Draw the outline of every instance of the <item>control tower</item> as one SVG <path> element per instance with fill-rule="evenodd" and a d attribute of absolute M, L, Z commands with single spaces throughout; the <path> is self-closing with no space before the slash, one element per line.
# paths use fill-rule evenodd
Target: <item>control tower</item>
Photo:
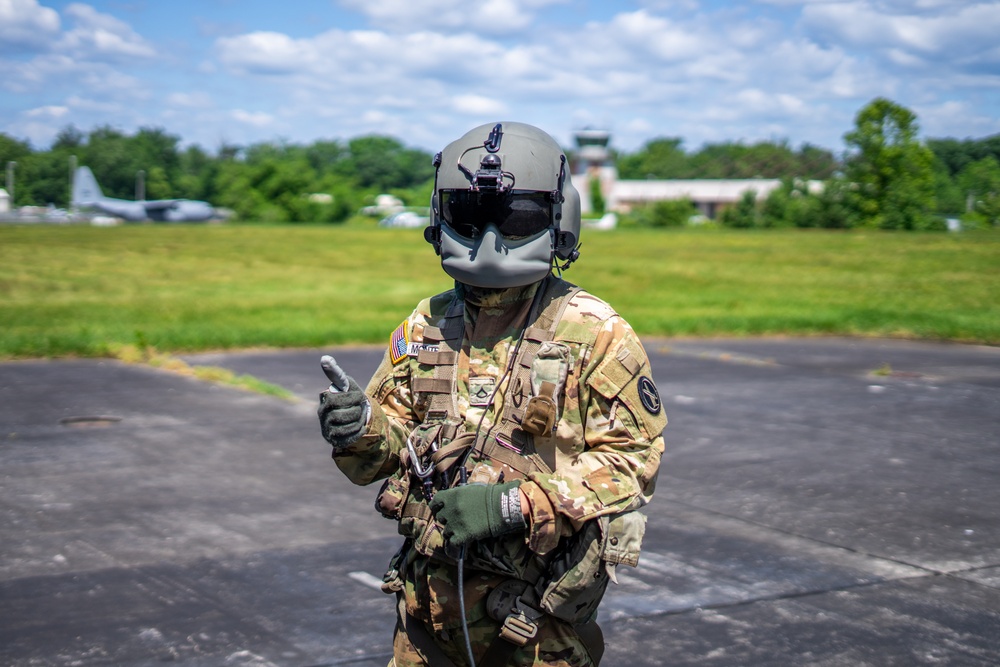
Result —
<path fill-rule="evenodd" d="M 574 133 L 577 146 L 575 161 L 572 170 L 572 180 L 581 197 L 581 213 L 586 214 L 601 213 L 614 207 L 613 197 L 614 185 L 617 179 L 617 171 L 612 161 L 609 146 L 611 135 L 607 130 L 585 128 Z M 604 205 L 595 201 L 598 187 Z M 593 185 L 595 178 L 599 185 Z"/>
<path fill-rule="evenodd" d="M 610 152 L 608 148 L 610 140 L 610 131 L 586 128 L 576 132 L 574 136 L 577 144 L 577 154 L 578 164 L 575 172 L 580 173 L 585 173 L 593 167 L 606 167 L 610 157 Z"/>

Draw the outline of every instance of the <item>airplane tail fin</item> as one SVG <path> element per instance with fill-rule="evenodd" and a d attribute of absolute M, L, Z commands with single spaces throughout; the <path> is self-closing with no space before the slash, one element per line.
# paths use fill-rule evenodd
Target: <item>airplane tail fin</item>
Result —
<path fill-rule="evenodd" d="M 77 167 L 74 179 L 72 194 L 72 205 L 78 205 L 96 202 L 103 198 L 102 192 L 90 168 L 85 166 Z"/>

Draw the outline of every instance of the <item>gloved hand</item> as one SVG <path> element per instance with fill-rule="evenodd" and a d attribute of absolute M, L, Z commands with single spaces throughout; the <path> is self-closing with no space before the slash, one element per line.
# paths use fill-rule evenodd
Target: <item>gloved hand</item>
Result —
<path fill-rule="evenodd" d="M 527 526 L 521 510 L 519 490 L 520 480 L 495 485 L 471 484 L 438 491 L 434 495 L 429 507 L 443 528 L 443 536 L 448 543 L 458 546 L 491 536 L 497 536 L 523 529 Z"/>
<path fill-rule="evenodd" d="M 361 437 L 367 430 L 368 399 L 357 383 L 349 377 L 348 390 L 336 392 L 327 391 L 321 392 L 318 414 L 323 437 L 332 445 L 335 452 L 345 449 Z"/>

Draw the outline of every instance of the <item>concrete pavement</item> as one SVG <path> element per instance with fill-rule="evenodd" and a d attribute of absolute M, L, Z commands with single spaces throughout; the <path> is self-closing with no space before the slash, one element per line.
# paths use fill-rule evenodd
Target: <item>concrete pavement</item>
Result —
<path fill-rule="evenodd" d="M 609 665 L 997 665 L 1000 659 L 1000 348 L 891 341 L 830 339 L 768 340 L 646 340 L 669 420 L 665 458 L 639 569 L 621 572 L 602 609 Z M 0 665 L 290 665 L 386 665 L 393 619 L 392 601 L 375 589 L 398 539 L 393 526 L 371 508 L 376 489 L 354 487 L 336 472 L 315 423 L 314 399 L 324 383 L 317 350 L 194 355 L 186 360 L 247 372 L 290 389 L 300 398 L 290 402 L 119 362 L 94 360 L 14 362 L 0 365 Z M 332 350 L 344 368 L 363 382 L 381 358 L 381 349 Z"/>

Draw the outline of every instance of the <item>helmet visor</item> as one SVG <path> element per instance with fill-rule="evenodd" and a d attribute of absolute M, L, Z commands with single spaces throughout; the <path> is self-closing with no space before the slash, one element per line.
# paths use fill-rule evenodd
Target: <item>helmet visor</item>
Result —
<path fill-rule="evenodd" d="M 482 192 L 484 191 L 462 190 L 444 190 L 440 191 L 441 215 L 445 223 L 460 236 L 470 239 L 478 238 L 489 224 L 493 224 L 503 237 L 509 240 L 516 240 L 533 236 L 548 228 L 552 222 L 551 196 L 548 192 L 534 191 Z"/>

